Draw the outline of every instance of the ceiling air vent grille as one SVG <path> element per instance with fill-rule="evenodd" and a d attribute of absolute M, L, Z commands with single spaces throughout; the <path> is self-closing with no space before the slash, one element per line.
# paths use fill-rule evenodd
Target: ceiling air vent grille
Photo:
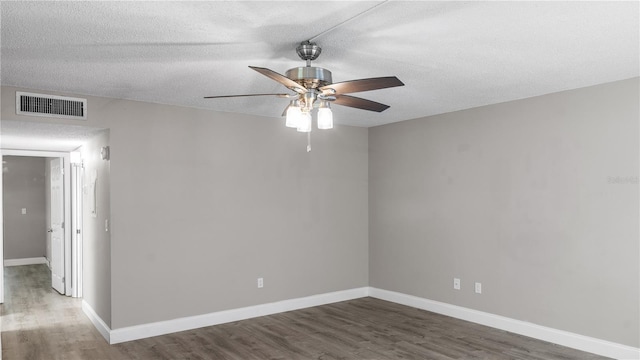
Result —
<path fill-rule="evenodd" d="M 16 113 L 19 115 L 27 115 L 77 119 L 86 119 L 87 107 L 87 100 L 85 99 L 50 95 L 21 92 L 16 92 Z"/>

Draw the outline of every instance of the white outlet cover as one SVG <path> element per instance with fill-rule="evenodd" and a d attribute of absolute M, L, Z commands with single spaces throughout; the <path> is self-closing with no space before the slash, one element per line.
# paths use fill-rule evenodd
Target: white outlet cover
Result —
<path fill-rule="evenodd" d="M 461 282 L 459 278 L 454 278 L 454 289 L 459 290 L 460 290 L 461 286 Z"/>
<path fill-rule="evenodd" d="M 482 284 L 478 282 L 476 282 L 475 285 L 475 293 L 481 294 L 482 292 Z"/>

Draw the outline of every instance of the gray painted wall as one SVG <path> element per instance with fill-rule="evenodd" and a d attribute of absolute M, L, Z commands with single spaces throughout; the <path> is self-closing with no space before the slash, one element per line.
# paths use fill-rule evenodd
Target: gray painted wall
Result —
<path fill-rule="evenodd" d="M 115 328 L 366 286 L 368 280 L 367 129 L 339 126 L 331 131 L 314 131 L 312 135 L 313 152 L 306 153 L 306 136 L 284 126 L 282 119 L 253 117 L 138 103 L 133 106 L 114 106 L 113 118 L 129 117 L 126 123 L 111 126 L 112 245 L 113 323 Z M 257 289 L 257 277 L 264 277 L 264 288 Z"/>
<path fill-rule="evenodd" d="M 457 305 L 636 347 L 640 346 L 639 315 L 639 212 L 638 199 L 639 99 L 638 82 L 636 78 L 618 82 L 372 128 L 369 133 L 370 284 L 376 287 Z M 462 290 L 453 290 L 453 277 L 462 278 Z M 483 294 L 475 294 L 472 284 L 482 282 Z"/>
<path fill-rule="evenodd" d="M 89 100 L 87 122 L 15 115 L 15 88 L 2 86 L 2 119 L 90 126 L 110 129 L 109 141 L 112 153 L 110 165 L 111 249 L 110 264 L 96 265 L 96 298 L 91 299 L 85 284 L 85 296 L 89 303 L 112 329 L 235 308 L 366 286 L 368 282 L 368 131 L 364 128 L 341 126 L 326 132 L 315 130 L 312 135 L 313 152 L 306 153 L 306 136 L 284 126 L 282 119 L 240 115 L 138 102 L 83 96 Z M 257 289 L 257 277 L 264 277 L 264 288 Z"/>
<path fill-rule="evenodd" d="M 95 137 L 83 145 L 80 149 L 84 167 L 83 220 L 83 298 L 91 306 L 107 325 L 111 327 L 111 296 L 112 292 L 111 283 L 111 233 L 105 228 L 105 220 L 110 219 L 110 162 L 101 159 L 100 151 L 102 147 L 109 145 L 109 130 Z M 95 217 L 92 211 L 94 202 L 93 198 L 94 186 L 96 191 L 95 208 Z M 97 181 L 92 182 L 94 173 Z"/>
<path fill-rule="evenodd" d="M 40 257 L 44 257 L 46 252 L 46 229 L 45 176 L 45 159 L 36 157 L 3 156 L 3 181 L 4 255 L 4 259 L 16 259 Z M 26 208 L 26 214 L 22 215 L 21 209 Z"/>
<path fill-rule="evenodd" d="M 88 126 L 110 128 L 111 259 L 98 266 L 96 298 L 90 303 L 112 329 L 367 285 L 393 290 L 486 311 L 638 347 L 638 193 L 637 184 L 619 183 L 638 174 L 638 79 L 620 82 L 369 129 L 340 126 L 329 132 L 313 131 L 313 152 L 306 154 L 304 136 L 284 127 L 281 120 L 86 96 L 90 100 Z M 2 119 L 79 125 L 74 120 L 54 120 L 14 115 L 15 88 L 2 87 Z M 454 275 L 463 279 L 463 290 L 455 292 L 450 288 Z M 483 281 L 484 294 L 473 295 L 470 282 Z M 256 277 L 265 277 L 265 289 L 256 289 Z"/>

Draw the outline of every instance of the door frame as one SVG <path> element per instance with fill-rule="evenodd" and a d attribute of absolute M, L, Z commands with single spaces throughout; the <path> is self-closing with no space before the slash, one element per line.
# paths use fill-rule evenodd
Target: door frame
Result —
<path fill-rule="evenodd" d="M 70 152 L 71 180 L 71 189 L 70 193 L 71 199 L 71 211 L 72 221 L 71 241 L 72 247 L 71 255 L 72 293 L 72 297 L 83 297 L 83 239 L 84 235 L 83 224 L 83 200 L 84 178 L 84 170 L 80 152 Z"/>
<path fill-rule="evenodd" d="M 79 297 L 78 291 L 79 287 L 77 283 L 78 278 L 81 277 L 82 268 L 78 266 L 82 260 L 82 253 L 77 251 L 78 250 L 77 244 L 72 244 L 72 238 L 71 234 L 75 229 L 72 220 L 72 206 L 71 196 L 73 192 L 71 184 L 72 173 L 71 168 L 71 152 L 30 150 L 8 149 L 0 149 L 0 159 L 4 156 L 49 157 L 63 158 L 63 164 L 64 174 L 63 178 L 64 184 L 64 230 L 65 282 L 65 294 L 69 296 Z M 2 266 L 0 266 L 0 303 L 4 303 L 4 253 L 3 255 L 4 241 L 3 235 L 4 229 L 2 196 L 0 193 L 0 223 L 1 227 L 0 236 L 0 259 L 2 259 Z M 0 187 L 3 181 L 0 178 Z M 72 247 L 75 251 L 75 254 L 72 253 Z M 75 267 L 72 261 L 76 262 Z"/>

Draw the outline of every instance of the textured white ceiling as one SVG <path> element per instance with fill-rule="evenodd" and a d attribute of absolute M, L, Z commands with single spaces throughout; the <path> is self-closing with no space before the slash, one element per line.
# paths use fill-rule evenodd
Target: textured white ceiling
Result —
<path fill-rule="evenodd" d="M 249 65 L 266 67 L 280 73 L 303 64 L 293 50 L 299 42 L 312 38 L 323 48 L 322 56 L 313 64 L 332 70 L 334 82 L 371 77 L 396 75 L 405 83 L 404 87 L 352 94 L 390 105 L 389 109 L 381 114 L 334 105 L 334 117 L 338 123 L 362 126 L 372 126 L 639 76 L 639 2 L 629 2 L 423 2 L 385 1 L 208 2 L 124 2 L 116 1 L 50 2 L 2 1 L 1 6 L 1 84 L 44 90 L 102 96 L 278 117 L 287 103 L 286 99 L 263 97 L 205 100 L 203 96 L 212 95 L 282 92 L 284 87 L 249 69 Z"/>

